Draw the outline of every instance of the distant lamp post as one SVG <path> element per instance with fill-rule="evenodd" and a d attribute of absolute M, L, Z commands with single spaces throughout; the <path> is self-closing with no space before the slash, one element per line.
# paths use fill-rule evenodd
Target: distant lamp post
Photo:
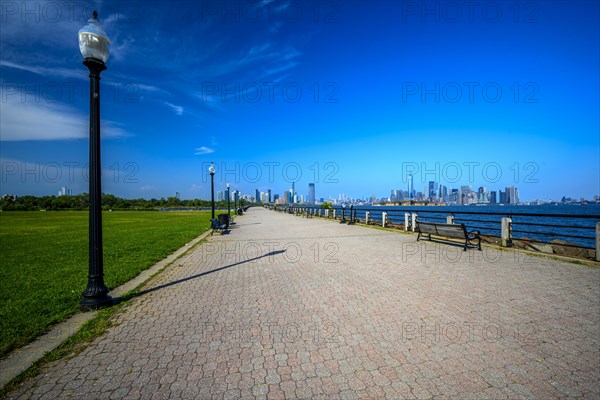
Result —
<path fill-rule="evenodd" d="M 346 204 L 344 203 L 341 204 L 342 210 L 342 218 L 341 223 L 344 223 L 345 221 L 345 212 Z"/>
<path fill-rule="evenodd" d="M 214 191 L 214 179 L 215 169 L 212 161 L 211 164 L 208 170 L 211 176 L 211 218 L 214 219 L 215 217 L 215 212 Z"/>
<path fill-rule="evenodd" d="M 230 208 L 230 185 L 228 182 L 227 187 L 227 195 L 228 211 L 227 224 L 227 228 L 229 228 L 229 221 L 231 217 Z"/>
<path fill-rule="evenodd" d="M 349 224 L 354 224 L 355 220 L 354 221 L 353 208 L 353 204 L 350 205 L 349 214 Z"/>
<path fill-rule="evenodd" d="M 112 298 L 107 295 L 108 289 L 104 283 L 103 260 L 102 227 L 101 200 L 101 169 L 100 146 L 100 73 L 106 69 L 105 63 L 109 56 L 110 41 L 96 17 L 98 12 L 94 11 L 92 17 L 84 27 L 80 29 L 78 35 L 80 52 L 84 58 L 83 64 L 89 69 L 90 85 L 90 125 L 89 170 L 89 267 L 87 287 L 83 293 L 83 299 L 80 304 L 82 309 L 95 309 L 112 303 Z"/>

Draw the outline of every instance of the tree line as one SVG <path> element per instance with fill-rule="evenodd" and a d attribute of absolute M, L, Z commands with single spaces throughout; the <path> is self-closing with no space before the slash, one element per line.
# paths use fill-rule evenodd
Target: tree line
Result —
<path fill-rule="evenodd" d="M 68 196 L 43 196 L 39 197 L 33 196 L 3 196 L 0 200 L 0 210 L 5 211 L 36 211 L 45 210 L 49 211 L 68 210 L 85 210 L 89 208 L 89 195 L 85 193 L 81 194 Z M 176 197 L 172 197 L 157 199 L 153 198 L 148 200 L 143 198 L 135 199 L 125 199 L 109 194 L 102 194 L 102 206 L 103 210 L 139 210 L 154 211 L 164 208 L 211 208 L 211 201 L 198 199 L 188 200 L 182 200 Z M 227 208 L 227 200 L 214 202 L 217 208 Z M 231 201 L 231 208 L 234 208 L 234 203 Z"/>

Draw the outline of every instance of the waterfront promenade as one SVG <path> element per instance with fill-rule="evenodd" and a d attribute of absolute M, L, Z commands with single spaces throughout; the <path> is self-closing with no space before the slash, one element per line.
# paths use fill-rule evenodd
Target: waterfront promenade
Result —
<path fill-rule="evenodd" d="M 9 394 L 9 398 L 161 399 L 174 398 L 227 399 L 250 398 L 394 399 L 409 398 L 513 399 L 518 398 L 600 398 L 600 269 L 513 252 L 491 249 L 462 251 L 461 247 L 416 241 L 416 235 L 342 224 L 316 218 L 308 219 L 252 207 L 225 236 L 216 234 L 203 244 L 192 249 L 145 286 L 116 317 L 115 325 L 78 355 L 49 364 L 40 373 Z"/>

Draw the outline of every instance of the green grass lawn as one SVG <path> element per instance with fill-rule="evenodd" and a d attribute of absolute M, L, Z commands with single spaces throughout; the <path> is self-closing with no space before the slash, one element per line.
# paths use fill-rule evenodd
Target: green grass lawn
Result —
<path fill-rule="evenodd" d="M 48 327 L 77 312 L 82 293 L 87 283 L 88 261 L 88 211 L 33 212 L 0 212 L 0 357 L 47 331 Z M 104 264 L 105 284 L 111 289 L 124 283 L 208 229 L 210 225 L 210 212 L 103 212 Z"/>

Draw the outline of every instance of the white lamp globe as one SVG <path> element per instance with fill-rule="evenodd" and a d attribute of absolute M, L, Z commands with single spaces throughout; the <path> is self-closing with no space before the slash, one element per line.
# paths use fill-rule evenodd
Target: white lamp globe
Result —
<path fill-rule="evenodd" d="M 109 56 L 110 50 L 109 48 L 111 43 L 108 37 L 97 18 L 97 12 L 94 10 L 92 18 L 89 19 L 87 25 L 80 29 L 78 34 L 80 51 L 84 59 L 91 58 L 105 63 Z"/>

